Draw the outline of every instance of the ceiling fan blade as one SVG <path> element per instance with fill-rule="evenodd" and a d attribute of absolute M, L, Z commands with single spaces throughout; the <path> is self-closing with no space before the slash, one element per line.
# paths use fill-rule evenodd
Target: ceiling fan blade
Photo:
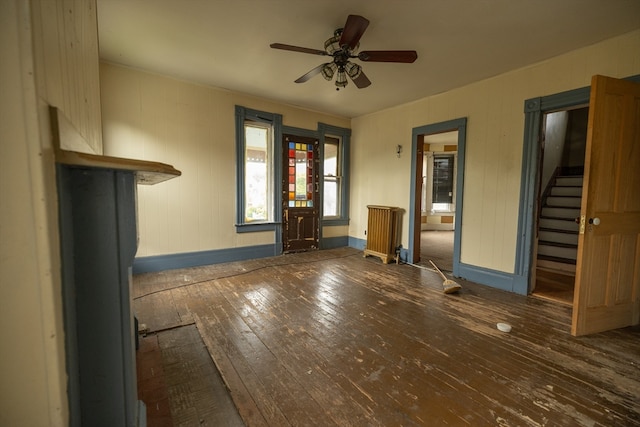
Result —
<path fill-rule="evenodd" d="M 302 76 L 295 80 L 295 83 L 303 83 L 307 81 L 318 74 L 322 71 L 322 68 L 327 64 L 320 64 L 320 65 L 314 68 Z"/>
<path fill-rule="evenodd" d="M 355 78 L 351 78 L 354 84 L 360 89 L 367 87 L 372 84 L 371 83 L 371 82 L 364 73 L 364 72 L 360 71 L 360 72 Z"/>
<path fill-rule="evenodd" d="M 340 47 L 344 47 L 346 44 L 350 49 L 354 49 L 357 45 L 360 39 L 364 33 L 370 22 L 365 18 L 361 16 L 357 15 L 349 15 L 347 19 L 346 23 L 343 29 L 340 41 Z"/>
<path fill-rule="evenodd" d="M 272 43 L 270 46 L 271 48 L 285 50 L 310 54 L 321 55 L 326 56 L 327 54 L 325 51 L 321 50 L 302 47 L 278 43 Z"/>
<path fill-rule="evenodd" d="M 358 58 L 363 61 L 376 62 L 386 62 L 409 63 L 413 63 L 417 59 L 417 55 L 416 51 L 411 51 L 395 50 L 393 51 L 363 51 L 358 54 Z"/>

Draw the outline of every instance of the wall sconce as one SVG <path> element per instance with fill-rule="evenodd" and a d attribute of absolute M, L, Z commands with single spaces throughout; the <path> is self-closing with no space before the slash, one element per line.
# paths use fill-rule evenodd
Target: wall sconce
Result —
<path fill-rule="evenodd" d="M 396 150 L 397 157 L 400 158 L 402 151 L 402 147 L 403 149 L 402 145 L 397 145 Z"/>

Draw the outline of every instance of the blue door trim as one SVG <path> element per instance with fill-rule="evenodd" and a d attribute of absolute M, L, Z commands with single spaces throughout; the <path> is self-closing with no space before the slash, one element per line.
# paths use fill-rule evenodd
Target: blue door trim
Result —
<path fill-rule="evenodd" d="M 453 131 L 458 131 L 457 169 L 456 180 L 456 210 L 454 218 L 455 225 L 454 234 L 453 273 L 458 278 L 460 266 L 461 222 L 463 207 L 464 172 L 465 164 L 466 129 L 467 118 L 459 118 L 448 121 L 413 128 L 412 133 L 411 170 L 410 181 L 409 234 L 408 249 L 407 254 L 408 262 L 413 263 L 414 240 L 413 238 L 416 227 L 420 227 L 420 223 L 416 223 L 414 215 L 416 204 L 416 184 L 415 179 L 418 167 L 422 168 L 422 163 L 418 164 L 417 160 L 418 140 L 419 135 L 427 135 Z"/>
<path fill-rule="evenodd" d="M 514 287 L 513 291 L 520 294 L 528 294 L 531 290 L 530 276 L 533 264 L 534 242 L 536 219 L 536 194 L 539 159 L 539 143 L 542 117 L 545 113 L 558 110 L 567 109 L 589 104 L 590 94 L 590 86 L 580 88 L 542 97 L 528 99 L 524 103 L 525 123 L 521 183 L 521 194 L 519 206 L 518 231 L 513 283 Z M 640 82 L 640 74 L 626 79 L 631 81 Z"/>

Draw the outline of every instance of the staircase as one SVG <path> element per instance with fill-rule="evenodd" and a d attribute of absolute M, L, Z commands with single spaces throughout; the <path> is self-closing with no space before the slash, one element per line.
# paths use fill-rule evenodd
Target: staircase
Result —
<path fill-rule="evenodd" d="M 580 217 L 580 211 L 583 176 L 556 176 L 555 181 L 548 189 L 542 201 L 542 207 L 539 220 L 538 249 L 537 254 L 538 261 L 537 266 L 541 268 L 575 274 L 575 266 L 577 258 L 577 250 L 579 226 L 575 219 Z"/>

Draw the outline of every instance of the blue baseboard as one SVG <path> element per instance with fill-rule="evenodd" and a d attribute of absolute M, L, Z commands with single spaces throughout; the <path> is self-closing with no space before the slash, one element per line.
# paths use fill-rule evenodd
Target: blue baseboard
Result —
<path fill-rule="evenodd" d="M 137 274 L 183 268 L 193 267 L 228 262 L 262 258 L 279 255 L 280 250 L 276 244 L 268 244 L 255 246 L 215 250 L 174 254 L 144 257 L 135 258 L 133 264 L 133 274 Z"/>
<path fill-rule="evenodd" d="M 267 244 L 254 246 L 184 253 L 142 257 L 135 258 L 133 264 L 133 274 L 137 274 L 162 271 L 167 270 L 194 267 L 229 262 L 263 258 L 280 255 L 282 252 L 282 244 Z M 321 249 L 331 249 L 342 247 L 349 246 L 349 239 L 346 235 L 337 237 L 325 238 L 321 239 Z"/>
<path fill-rule="evenodd" d="M 206 251 L 175 254 L 135 258 L 133 264 L 133 274 L 137 274 L 192 267 L 276 256 L 281 254 L 281 245 L 273 244 L 234 248 Z M 528 282 L 527 277 L 522 277 L 511 273 L 507 273 L 466 264 L 460 263 L 457 277 L 499 289 L 527 296 Z M 321 244 L 321 249 L 330 249 L 347 246 L 360 250 L 365 250 L 367 240 L 348 236 L 335 237 L 322 239 Z M 401 248 L 400 257 L 404 263 L 408 258 L 408 253 L 405 248 Z"/>
<path fill-rule="evenodd" d="M 349 236 L 348 239 L 348 246 L 351 247 L 356 248 L 354 249 L 364 250 L 366 246 L 366 239 L 354 238 L 356 237 Z"/>
<path fill-rule="evenodd" d="M 524 287 L 522 285 L 523 279 L 512 273 L 507 273 L 481 267 L 460 263 L 459 266 L 459 273 L 458 277 L 477 283 L 503 290 L 523 295 L 527 295 L 526 279 Z"/>

